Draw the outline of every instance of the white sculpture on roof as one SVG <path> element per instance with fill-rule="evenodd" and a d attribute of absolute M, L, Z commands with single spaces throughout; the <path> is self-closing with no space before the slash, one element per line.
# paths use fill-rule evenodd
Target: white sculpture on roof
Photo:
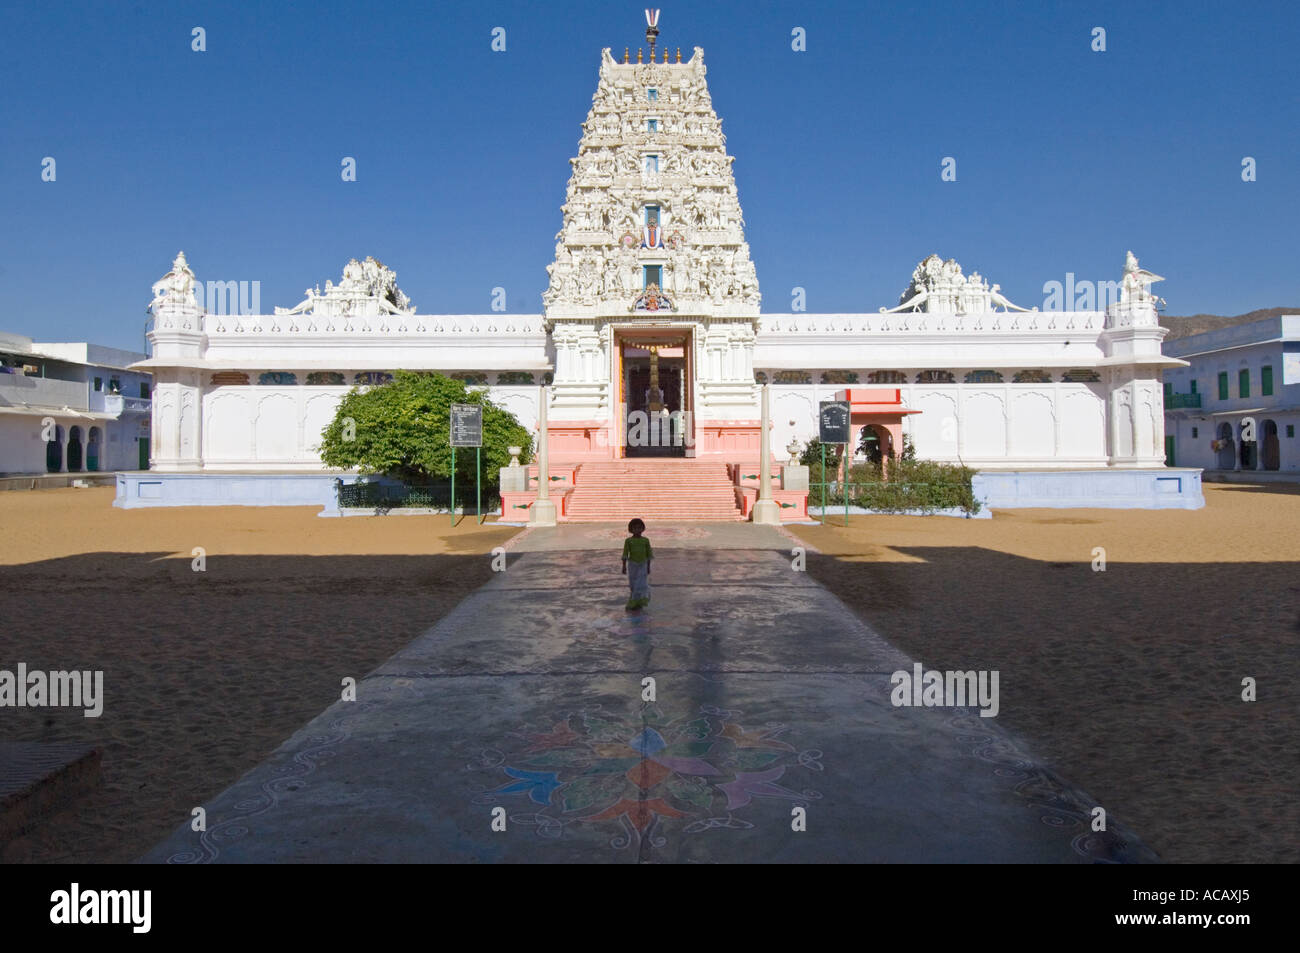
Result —
<path fill-rule="evenodd" d="M 1145 269 L 1140 268 L 1136 257 L 1131 250 L 1127 252 L 1123 278 L 1121 284 L 1121 303 L 1129 303 L 1133 304 L 1146 302 L 1163 303 L 1163 299 L 1154 296 L 1150 291 L 1150 285 L 1166 279 Z"/>
<path fill-rule="evenodd" d="M 899 305 L 891 309 L 879 308 L 880 313 L 917 312 L 941 312 L 961 315 L 987 313 L 999 308 L 1009 311 L 1027 312 L 1032 310 L 1015 305 L 1003 295 L 998 284 L 989 285 L 988 281 L 974 271 L 968 276 L 963 276 L 961 266 L 953 259 L 943 260 L 936 254 L 932 254 L 917 265 L 910 284 L 901 296 Z"/>
<path fill-rule="evenodd" d="M 195 277 L 187 262 L 182 249 L 173 262 L 172 269 L 161 279 L 152 286 L 154 297 L 152 304 L 162 304 L 170 302 L 191 302 L 197 304 L 193 291 Z"/>
<path fill-rule="evenodd" d="M 196 280 L 182 249 L 174 260 L 170 271 L 152 286 L 153 298 L 149 306 L 158 327 L 191 329 L 197 326 L 197 321 L 202 312 L 202 307 L 195 294 Z"/>
<path fill-rule="evenodd" d="M 316 314 L 325 317 L 341 316 L 374 317 L 383 314 L 412 314 L 416 311 L 409 298 L 397 286 L 395 273 L 370 255 L 364 261 L 351 258 L 344 267 L 341 282 L 337 286 L 327 280 L 324 295 L 317 290 L 307 289 L 304 301 L 292 308 L 275 308 L 275 314 Z"/>

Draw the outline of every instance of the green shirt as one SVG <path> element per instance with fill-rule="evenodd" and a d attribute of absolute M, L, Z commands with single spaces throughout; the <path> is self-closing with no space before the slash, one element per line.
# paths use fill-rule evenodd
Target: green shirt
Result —
<path fill-rule="evenodd" d="M 633 536 L 625 540 L 622 556 L 624 560 L 637 563 L 646 562 L 652 559 L 652 551 L 650 541 L 643 536 L 639 537 Z"/>

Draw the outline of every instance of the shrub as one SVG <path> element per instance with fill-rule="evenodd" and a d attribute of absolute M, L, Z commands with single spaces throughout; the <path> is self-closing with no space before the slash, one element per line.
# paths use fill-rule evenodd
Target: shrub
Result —
<path fill-rule="evenodd" d="M 850 505 L 885 513 L 911 511 L 926 513 L 955 508 L 971 515 L 979 512 L 981 505 L 975 498 L 971 481 L 977 471 L 967 467 L 927 460 L 903 459 L 890 464 L 888 470 L 889 480 L 884 481 L 879 464 L 856 464 L 850 466 L 848 495 Z M 842 476 L 832 470 L 826 497 L 828 506 L 844 506 L 845 492 L 841 482 Z M 810 491 L 809 505 L 821 505 L 821 486 L 814 486 Z M 817 484 L 822 482 L 819 477 L 811 482 Z"/>
<path fill-rule="evenodd" d="M 492 403 L 482 391 L 470 391 L 465 383 L 436 373 L 398 371 L 392 381 L 362 391 L 355 388 L 342 399 L 334 419 L 322 433 L 321 458 L 327 466 L 358 470 L 364 474 L 383 474 L 413 485 L 434 483 L 452 474 L 452 453 L 449 440 L 450 410 L 452 403 L 480 404 L 483 408 L 483 434 L 482 463 L 485 487 L 498 485 L 498 469 L 509 464 L 508 446 L 523 446 L 522 463 L 531 457 L 532 437 L 513 415 Z M 456 458 L 457 477 L 473 479 L 475 471 L 474 448 L 459 448 Z"/>

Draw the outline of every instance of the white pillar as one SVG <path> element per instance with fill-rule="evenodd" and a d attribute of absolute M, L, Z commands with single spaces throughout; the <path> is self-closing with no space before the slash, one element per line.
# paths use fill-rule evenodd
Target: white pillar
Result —
<path fill-rule="evenodd" d="M 538 460 L 539 466 L 539 483 L 538 496 L 530 511 L 530 524 L 534 526 L 553 527 L 557 522 L 556 506 L 549 498 L 549 457 L 548 416 L 549 388 L 543 385 L 540 389 L 538 436 L 539 446 Z"/>
<path fill-rule="evenodd" d="M 1010 457 L 1015 455 L 1015 444 L 1014 407 L 1012 403 L 1012 395 L 1009 387 L 1004 386 L 1002 392 L 1002 398 L 1004 410 L 1004 436 L 1005 456 Z"/>
<path fill-rule="evenodd" d="M 779 505 L 771 497 L 770 409 L 770 385 L 762 385 L 761 415 L 761 448 L 759 497 L 754 506 L 752 514 L 752 521 L 759 524 L 779 525 L 781 521 Z"/>

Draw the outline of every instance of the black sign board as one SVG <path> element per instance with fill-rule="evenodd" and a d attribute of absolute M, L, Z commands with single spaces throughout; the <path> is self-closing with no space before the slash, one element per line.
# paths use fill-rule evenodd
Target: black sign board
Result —
<path fill-rule="evenodd" d="M 850 440 L 850 404 L 846 401 L 822 401 L 819 406 L 819 441 L 824 444 L 847 444 Z"/>
<path fill-rule="evenodd" d="M 455 447 L 482 447 L 482 406 L 474 404 L 452 404 L 451 408 L 450 425 L 450 446 Z"/>

